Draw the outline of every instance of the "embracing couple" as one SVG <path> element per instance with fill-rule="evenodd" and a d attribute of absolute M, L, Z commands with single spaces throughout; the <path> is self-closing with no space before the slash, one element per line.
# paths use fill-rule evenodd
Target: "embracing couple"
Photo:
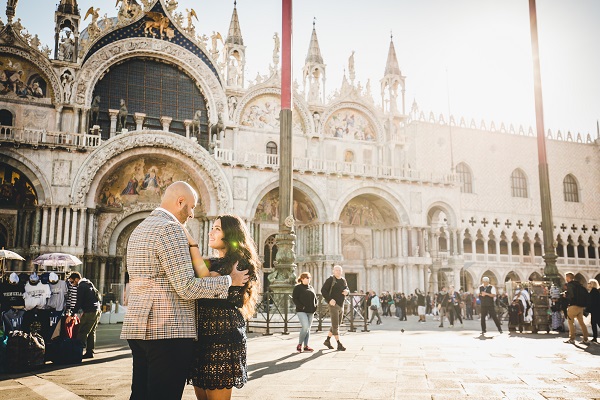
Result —
<path fill-rule="evenodd" d="M 253 315 L 258 296 L 257 271 L 260 263 L 255 246 L 244 223 L 235 215 L 222 215 L 216 218 L 209 234 L 209 246 L 216 251 L 218 257 L 203 260 L 197 243 L 186 228 L 186 222 L 194 217 L 194 209 L 198 202 L 198 193 L 188 184 L 179 180 L 165 190 L 161 203 L 131 234 L 127 249 L 127 270 L 129 274 L 128 308 L 122 328 L 121 339 L 127 339 L 133 355 L 133 370 L 130 400 L 159 400 L 181 399 L 186 381 L 193 386 L 198 399 L 230 399 L 233 386 L 241 388 L 247 380 L 245 319 Z"/>

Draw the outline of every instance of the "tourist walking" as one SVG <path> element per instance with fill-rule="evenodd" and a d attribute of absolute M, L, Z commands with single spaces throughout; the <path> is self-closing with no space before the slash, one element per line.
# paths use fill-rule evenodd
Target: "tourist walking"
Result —
<path fill-rule="evenodd" d="M 596 279 L 590 279 L 588 283 L 589 293 L 589 299 L 588 310 L 591 315 L 591 322 L 593 337 L 590 342 L 597 343 L 598 333 L 598 328 L 600 325 L 600 297 L 599 284 Z"/>
<path fill-rule="evenodd" d="M 323 344 L 330 349 L 334 349 L 331 343 L 331 337 L 333 336 L 337 342 L 337 350 L 341 351 L 345 351 L 346 349 L 339 340 L 339 325 L 343 318 L 344 305 L 345 297 L 348 295 L 349 291 L 346 280 L 342 276 L 343 268 L 339 265 L 335 265 L 333 268 L 333 275 L 328 278 L 324 283 L 321 289 L 321 293 L 326 302 L 328 303 L 331 320 L 331 326 L 326 339 Z"/>
<path fill-rule="evenodd" d="M 313 320 L 314 314 L 317 308 L 317 298 L 314 289 L 310 284 L 311 278 L 311 274 L 308 272 L 302 272 L 297 281 L 298 283 L 294 288 L 292 295 L 293 302 L 296 306 L 296 313 L 301 325 L 298 344 L 296 350 L 298 352 L 302 352 L 303 349 L 306 352 L 313 352 L 314 350 L 308 346 L 310 336 L 310 332 Z"/>
<path fill-rule="evenodd" d="M 588 344 L 588 331 L 583 319 L 583 313 L 585 308 L 588 304 L 588 297 L 589 295 L 587 291 L 580 282 L 574 279 L 574 272 L 567 272 L 565 275 L 565 279 L 567 283 L 567 291 L 566 295 L 568 307 L 567 310 L 567 314 L 569 330 L 569 339 L 564 342 L 567 343 L 574 344 L 575 342 L 576 331 L 574 322 L 576 318 L 581 328 L 583 337 L 582 344 Z"/>
<path fill-rule="evenodd" d="M 480 317 L 481 325 L 481 331 L 482 335 L 486 333 L 486 319 L 487 315 L 490 315 L 496 325 L 499 333 L 503 333 L 500 322 L 497 316 L 495 308 L 495 304 L 496 290 L 494 286 L 490 284 L 490 280 L 489 277 L 482 277 L 482 284 L 479 288 L 479 297 L 481 304 L 481 313 Z"/>

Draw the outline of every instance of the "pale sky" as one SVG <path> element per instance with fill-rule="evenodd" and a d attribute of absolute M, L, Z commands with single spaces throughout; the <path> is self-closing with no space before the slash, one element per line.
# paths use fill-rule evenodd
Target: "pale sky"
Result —
<path fill-rule="evenodd" d="M 293 40 L 294 78 L 302 83 L 302 68 L 307 53 L 314 17 L 327 77 L 326 87 L 328 95 L 341 86 L 343 71 L 348 69 L 348 56 L 355 50 L 356 79 L 364 87 L 369 78 L 376 103 L 380 104 L 379 81 L 383 77 L 391 30 L 401 71 L 406 78 L 406 109 L 408 113 L 414 99 L 428 116 L 431 110 L 435 116 L 453 114 L 457 121 L 463 116 L 468 124 L 473 117 L 478 125 L 483 118 L 488 128 L 493 120 L 498 128 L 501 123 L 535 127 L 533 76 L 528 0 L 326 0 L 295 0 L 294 5 L 294 36 Z M 537 0 L 539 38 L 545 130 L 597 135 L 596 123 L 600 116 L 600 0 Z M 238 0 L 237 6 L 246 52 L 246 79 L 254 79 L 257 73 L 267 74 L 272 57 L 274 32 L 281 34 L 281 0 Z M 179 11 L 193 7 L 199 18 L 195 23 L 197 32 L 209 35 L 215 30 L 226 36 L 233 8 L 233 0 L 179 0 Z M 53 47 L 54 13 L 58 0 L 19 0 L 17 15 L 31 34 L 37 33 L 43 43 Z M 77 0 L 83 17 L 90 6 L 100 7 L 100 15 L 116 16 L 115 0 Z M 0 9 L 5 10 L 7 0 L 0 0 Z M 81 24 L 87 26 L 89 19 Z"/>

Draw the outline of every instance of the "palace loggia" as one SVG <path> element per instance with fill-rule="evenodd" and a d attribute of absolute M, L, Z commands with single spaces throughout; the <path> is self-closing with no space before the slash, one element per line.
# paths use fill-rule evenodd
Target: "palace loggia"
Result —
<path fill-rule="evenodd" d="M 34 257 L 49 252 L 73 253 L 85 262 L 78 268 L 104 292 L 112 291 L 121 297 L 126 279 L 126 246 L 132 230 L 158 205 L 165 188 L 173 181 L 186 180 L 200 193 L 200 202 L 190 228 L 202 245 L 204 254 L 210 254 L 207 237 L 212 219 L 221 213 L 232 212 L 242 216 L 248 224 L 265 265 L 261 273 L 266 286 L 277 253 L 279 156 L 280 60 L 279 36 L 274 35 L 270 69 L 255 77 L 245 77 L 246 51 L 253 51 L 242 35 L 243 18 L 234 5 L 231 20 L 222 22 L 226 34 L 202 32 L 194 26 L 194 15 L 171 0 L 122 1 L 115 17 L 98 8 L 79 10 L 76 0 L 61 0 L 55 11 L 55 41 L 50 45 L 41 44 L 34 27 L 22 25 L 17 1 L 8 1 L 6 20 L 0 26 L 0 245 L 24 255 L 26 262 L 7 261 L 7 270 L 31 270 Z M 293 212 L 295 219 L 297 272 L 310 271 L 317 289 L 330 274 L 332 265 L 340 263 L 352 290 L 366 289 L 412 292 L 417 287 L 431 292 L 448 283 L 471 291 L 485 274 L 502 289 L 506 281 L 542 279 L 544 267 L 536 139 L 533 129 L 424 112 L 414 102 L 406 106 L 405 87 L 410 81 L 402 74 L 392 39 L 382 76 L 376 77 L 383 96 L 374 100 L 370 83 L 356 82 L 352 53 L 342 84 L 326 97 L 326 68 L 314 23 L 311 37 L 295 39 L 297 47 L 304 39 L 308 52 L 293 94 Z M 572 269 L 581 281 L 599 276 L 600 167 L 598 140 L 585 135 L 547 131 L 547 141 L 558 270 L 562 273 Z"/>

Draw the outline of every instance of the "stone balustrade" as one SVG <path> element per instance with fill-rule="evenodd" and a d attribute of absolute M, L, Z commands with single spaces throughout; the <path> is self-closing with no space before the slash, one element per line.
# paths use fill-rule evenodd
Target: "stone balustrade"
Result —
<path fill-rule="evenodd" d="M 11 126 L 4 126 L 0 125 L 0 142 L 11 142 L 17 144 L 27 144 L 35 146 L 44 146 L 53 147 L 58 146 L 70 148 L 94 148 L 100 146 L 102 140 L 100 134 L 85 134 L 66 132 L 54 132 L 43 129 L 25 128 L 18 128 Z"/>
<path fill-rule="evenodd" d="M 293 170 L 302 173 L 336 174 L 340 176 L 359 177 L 369 177 L 375 179 L 386 179 L 410 182 L 417 182 L 447 185 L 452 185 L 458 182 L 456 174 L 434 174 L 412 169 L 372 164 L 366 164 L 351 162 L 293 157 Z M 236 151 L 228 149 L 215 148 L 214 156 L 217 161 L 225 165 L 233 165 L 261 169 L 269 168 L 274 169 L 279 169 L 279 156 L 271 154 Z"/>

